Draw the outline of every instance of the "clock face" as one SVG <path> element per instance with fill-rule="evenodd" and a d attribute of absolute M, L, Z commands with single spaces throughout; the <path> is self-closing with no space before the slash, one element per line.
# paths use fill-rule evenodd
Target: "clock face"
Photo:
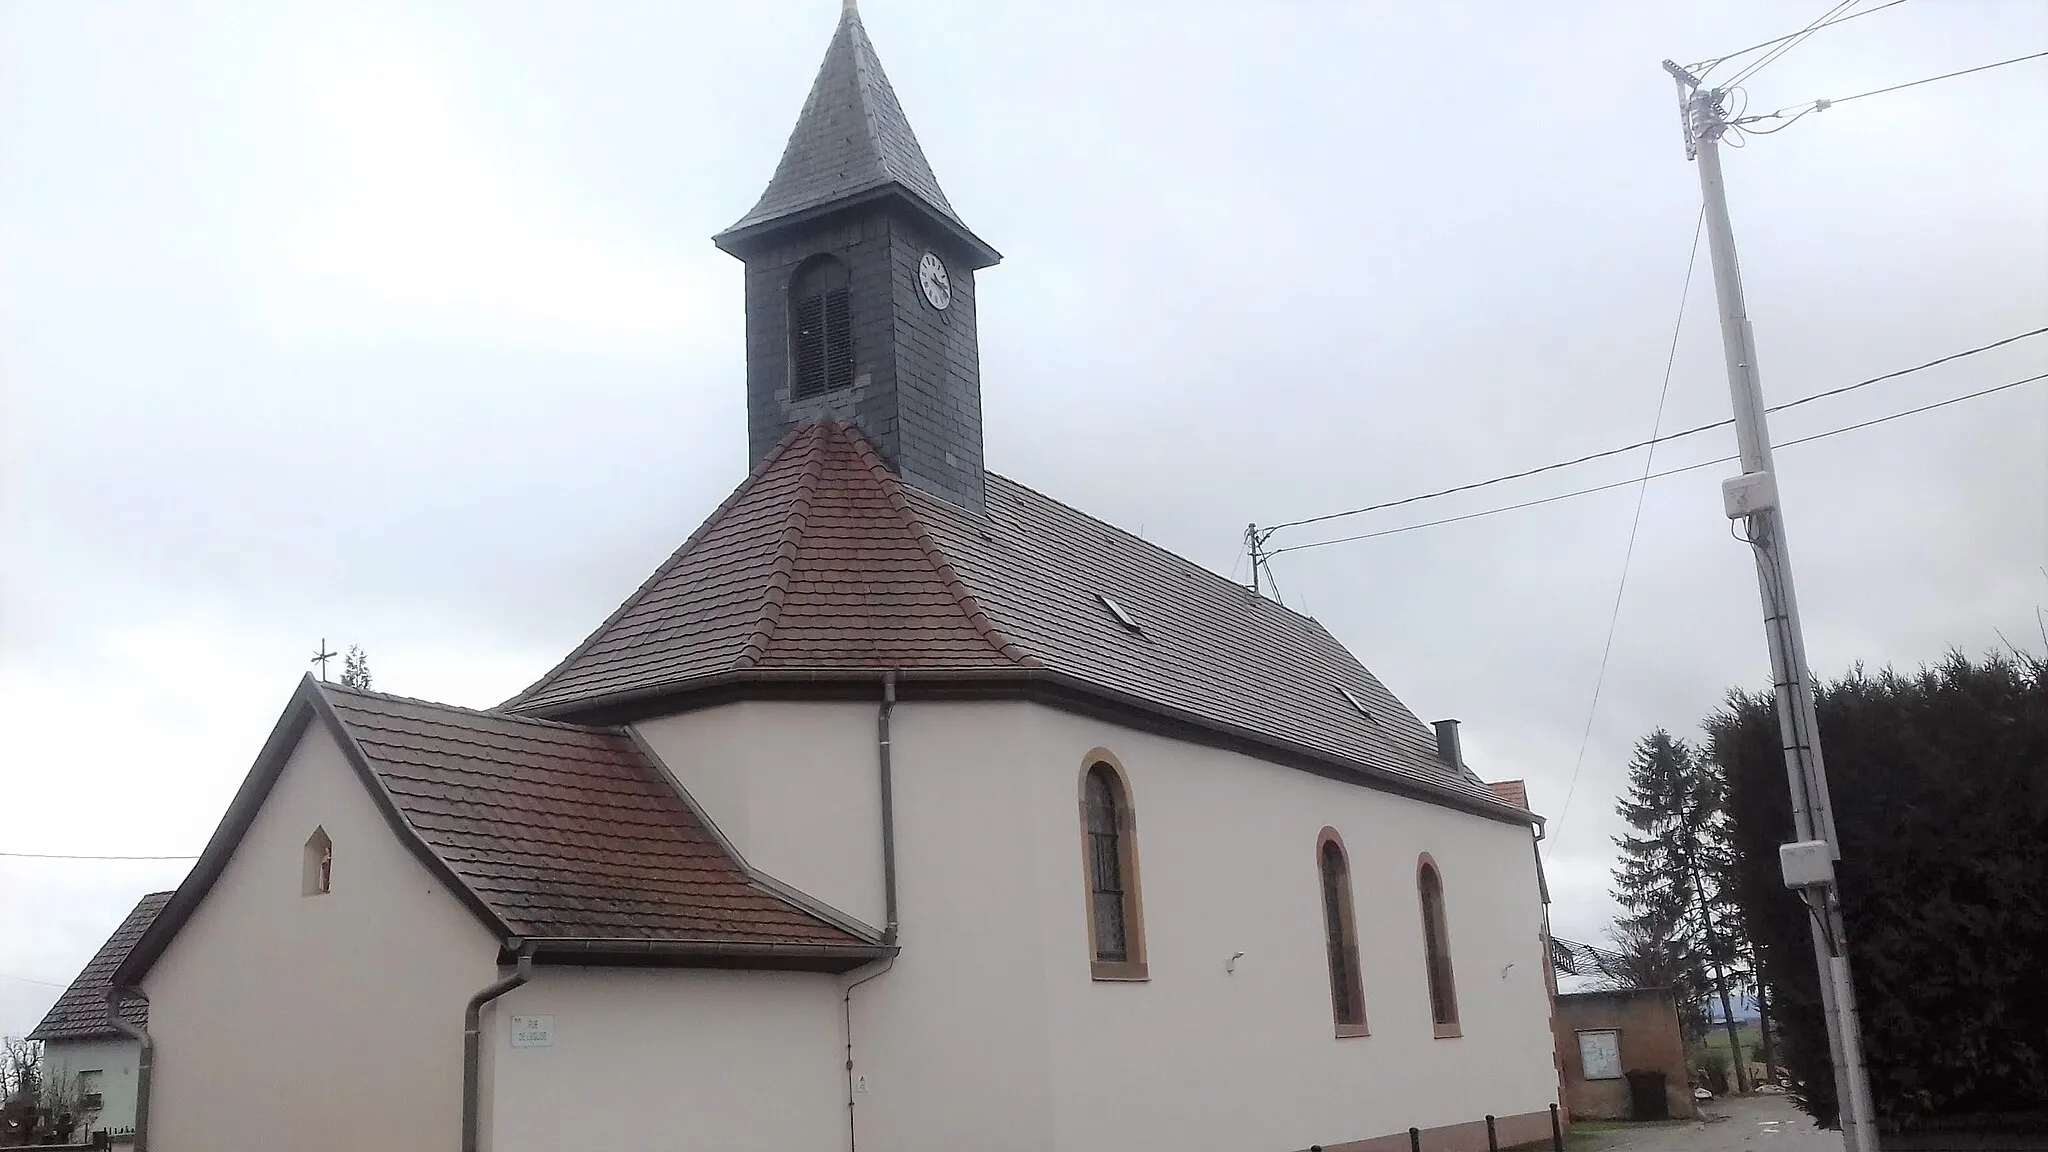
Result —
<path fill-rule="evenodd" d="M 950 282 L 946 268 L 938 255 L 927 250 L 921 258 L 919 266 L 919 284 L 927 301 L 936 309 L 943 310 L 949 306 L 951 297 Z"/>

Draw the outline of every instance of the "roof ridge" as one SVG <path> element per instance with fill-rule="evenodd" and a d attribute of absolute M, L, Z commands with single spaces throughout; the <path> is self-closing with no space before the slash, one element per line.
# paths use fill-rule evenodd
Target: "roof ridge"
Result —
<path fill-rule="evenodd" d="M 878 480 L 891 505 L 900 515 L 948 591 L 976 631 L 999 654 L 1023 667 L 1038 667 L 1041 663 L 1009 638 L 995 623 L 959 574 L 907 496 L 904 486 L 858 429 L 842 425 L 862 463 Z"/>
<path fill-rule="evenodd" d="M 803 429 L 791 429 L 775 447 L 765 454 L 734 490 L 699 524 L 698 528 L 641 582 L 607 617 L 567 654 L 537 680 L 511 698 L 498 705 L 498 709 L 514 709 L 533 699 L 589 649 L 668 572 L 694 549 L 732 507 L 754 488 L 797 439 Z"/>
<path fill-rule="evenodd" d="M 787 509 L 785 523 L 754 628 L 732 664 L 735 669 L 753 668 L 766 652 L 773 638 L 808 526 L 811 500 L 824 467 L 827 424 L 814 424 L 798 430 L 793 436 L 808 433 L 805 449 L 809 454 Z"/>
<path fill-rule="evenodd" d="M 442 711 L 471 715 L 513 723 L 591 734 L 617 733 L 617 727 L 584 725 L 547 719 L 493 708 L 476 708 L 399 694 L 354 688 L 322 680 L 317 686 L 325 693 L 404 703 Z"/>

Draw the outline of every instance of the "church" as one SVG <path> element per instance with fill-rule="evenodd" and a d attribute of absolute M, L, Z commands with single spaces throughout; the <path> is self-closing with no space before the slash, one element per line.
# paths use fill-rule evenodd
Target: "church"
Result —
<path fill-rule="evenodd" d="M 302 681 L 192 871 L 111 974 L 107 1010 L 139 1044 L 136 1152 L 685 1149 L 1034 1152 L 1368 1150 L 1462 1152 L 1548 1139 L 1558 1090 L 1536 818 L 1516 782 L 1486 783 L 1463 759 L 1456 721 L 1425 725 L 1316 621 L 984 467 L 976 284 L 1001 258 L 947 200 L 849 2 L 767 190 L 715 243 L 743 264 L 749 476 L 583 642 L 512 700 L 478 710 Z"/>

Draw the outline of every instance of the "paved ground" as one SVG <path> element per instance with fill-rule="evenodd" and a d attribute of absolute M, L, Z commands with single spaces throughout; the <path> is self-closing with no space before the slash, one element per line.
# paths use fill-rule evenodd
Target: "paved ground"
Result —
<path fill-rule="evenodd" d="M 1704 1106 L 1705 1121 L 1574 1132 L 1569 1152 L 1840 1152 L 1842 1144 L 1840 1133 L 1818 1128 L 1785 1097 L 1769 1095 L 1711 1102 Z"/>

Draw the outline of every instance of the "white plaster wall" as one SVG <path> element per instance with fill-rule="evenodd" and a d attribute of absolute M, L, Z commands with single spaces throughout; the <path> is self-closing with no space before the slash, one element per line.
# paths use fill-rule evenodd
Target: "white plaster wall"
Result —
<path fill-rule="evenodd" d="M 144 980 L 156 1048 L 150 1137 L 157 1152 L 360 1152 L 364 1149 L 445 1149 L 458 1144 L 463 1010 L 468 996 L 497 977 L 494 940 L 397 840 L 326 728 L 310 726 L 214 887 Z M 302 848 L 316 826 L 324 827 L 334 843 L 333 885 L 330 894 L 302 897 Z"/>
<path fill-rule="evenodd" d="M 876 718 L 879 700 L 874 703 L 744 702 L 642 722 L 635 727 L 750 866 L 878 930 L 886 919 L 879 827 L 880 813 Z"/>
<path fill-rule="evenodd" d="M 540 967 L 533 980 L 494 1003 L 483 1029 L 491 1152 L 560 1152 L 564 1149 L 622 1149 L 687 1152 L 703 1149 L 841 1149 L 847 1140 L 840 979 L 822 974 Z M 510 1017 L 529 1013 L 553 1016 L 553 1045 L 515 1049 L 510 1046 Z"/>
<path fill-rule="evenodd" d="M 1033 820 L 1041 828 L 1038 914 L 1047 999 L 1057 1149 L 1171 1147 L 1183 1152 L 1324 1144 L 1544 1109 L 1556 1097 L 1547 1001 L 1541 965 L 1541 911 L 1528 830 L 1262 762 L 1042 709 L 1035 725 Z M 1125 767 L 1133 790 L 1150 981 L 1099 984 L 1089 978 L 1077 794 L 1085 756 L 1096 746 L 1111 750 Z M 1340 831 L 1350 857 L 1369 1037 L 1337 1039 L 1333 1034 L 1315 842 L 1326 824 Z M 1415 869 L 1421 852 L 1431 852 L 1442 873 L 1463 1036 L 1436 1040 L 1429 1013 Z M 1232 975 L 1225 960 L 1244 951 Z"/>
<path fill-rule="evenodd" d="M 103 1107 L 89 1122 L 91 1130 L 133 1127 L 139 1043 L 123 1038 L 86 1041 L 54 1041 L 45 1043 L 43 1060 L 46 1076 L 55 1080 L 69 1079 L 84 1070 L 100 1070 Z"/>
<path fill-rule="evenodd" d="M 1036 818 L 1043 775 L 1033 767 L 1035 711 L 1023 703 L 901 704 L 895 714 L 894 753 L 901 952 L 892 969 L 851 992 L 855 1073 L 868 1076 L 868 1090 L 854 1098 L 859 1148 L 901 1152 L 1042 1152 L 1053 1147 L 1054 1098 L 1037 899 L 1039 859 L 1049 828 Z"/>

